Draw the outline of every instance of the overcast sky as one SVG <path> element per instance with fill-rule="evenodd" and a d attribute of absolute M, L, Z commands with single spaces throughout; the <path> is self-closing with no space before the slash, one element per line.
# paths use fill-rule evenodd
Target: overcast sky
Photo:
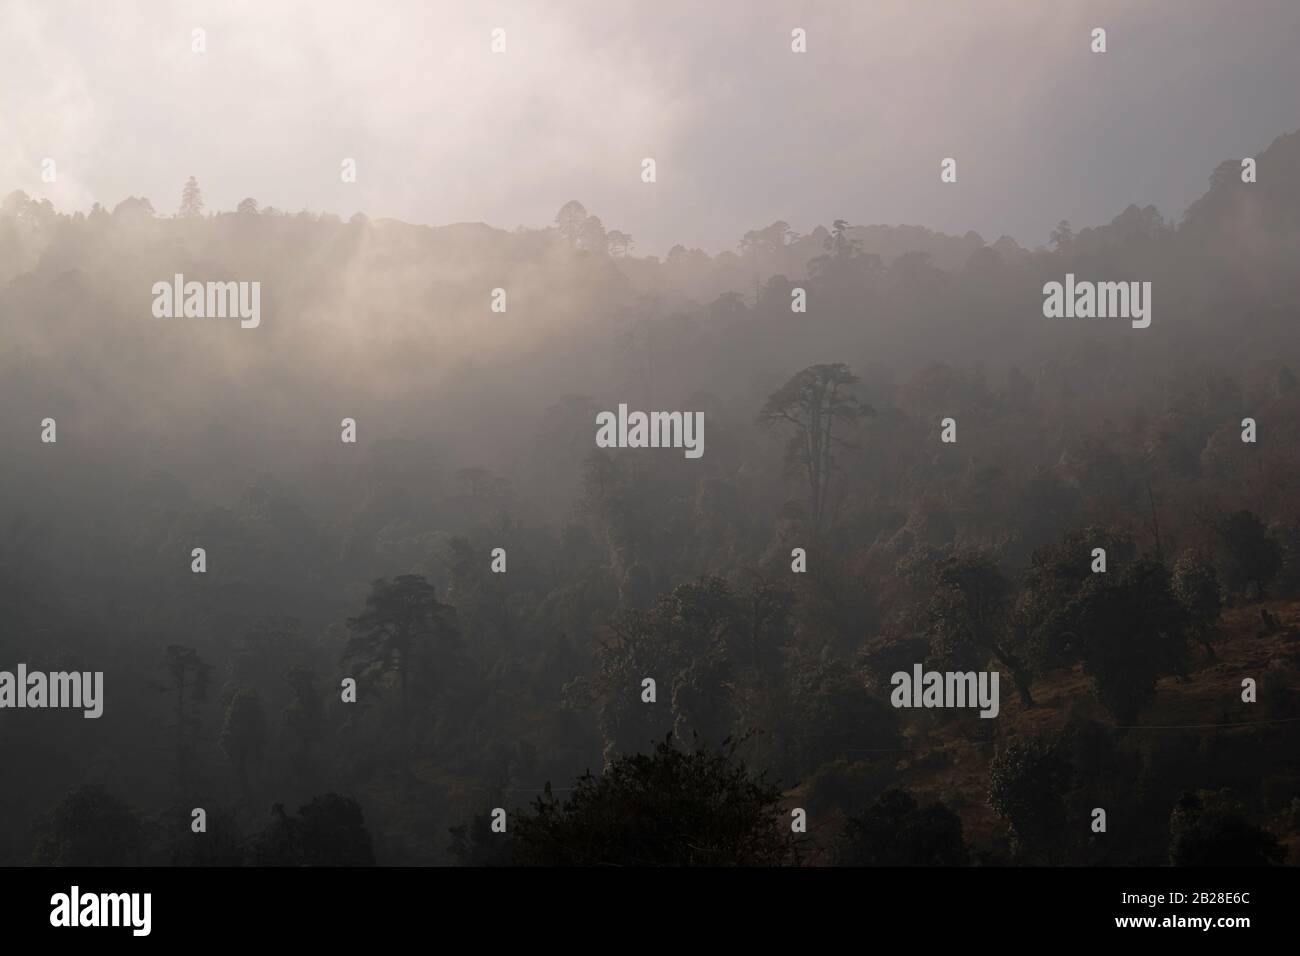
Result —
<path fill-rule="evenodd" d="M 838 217 L 857 223 L 914 223 L 957 234 L 974 228 L 990 241 L 1007 232 L 1025 245 L 1041 245 L 1061 217 L 1081 226 L 1106 221 L 1130 202 L 1155 204 L 1173 219 L 1203 190 L 1217 161 L 1255 154 L 1300 123 L 1300 0 L 686 0 L 562 0 L 446 2 L 237 0 L 75 3 L 70 0 L 0 0 L 0 196 L 14 188 L 49 198 L 63 211 L 145 195 L 161 214 L 174 214 L 185 177 L 197 175 L 210 208 L 231 209 L 244 195 L 293 213 L 303 208 L 432 224 L 478 220 L 503 228 L 547 225 L 564 200 L 578 198 L 609 227 L 632 233 L 640 254 L 662 254 L 677 241 L 713 252 L 734 247 L 742 232 L 782 218 L 802 233 Z M 958 183 L 940 184 L 939 162 L 957 158 Z M 1090 53 L 1090 30 L 1107 28 L 1109 52 Z M 357 159 L 358 183 L 340 183 L 342 158 Z M 640 182 L 641 158 L 656 158 L 658 183 Z M 806 29 L 808 53 L 790 52 L 790 30 Z M 506 53 L 489 51 L 493 27 L 506 29 Z M 194 28 L 206 29 L 207 53 L 190 52 Z M 41 161 L 56 160 L 58 182 L 41 182 Z"/>

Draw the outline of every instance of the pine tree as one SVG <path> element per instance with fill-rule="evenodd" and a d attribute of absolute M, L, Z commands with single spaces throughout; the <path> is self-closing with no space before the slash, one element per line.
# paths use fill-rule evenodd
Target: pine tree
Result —
<path fill-rule="evenodd" d="M 191 175 L 183 189 L 181 206 L 178 214 L 179 218 L 197 218 L 201 216 L 204 205 L 201 190 L 195 177 Z"/>

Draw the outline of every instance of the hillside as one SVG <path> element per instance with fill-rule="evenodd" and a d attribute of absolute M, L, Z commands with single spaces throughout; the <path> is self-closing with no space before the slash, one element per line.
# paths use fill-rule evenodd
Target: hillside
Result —
<path fill-rule="evenodd" d="M 1127 801 L 1112 800 L 1107 808 L 1109 839 L 1132 840 L 1137 823 L 1159 822 L 1159 801 L 1167 800 L 1166 815 L 1182 790 L 1229 790 L 1260 810 L 1261 822 L 1287 846 L 1289 863 L 1300 861 L 1300 655 L 1300 600 L 1248 604 L 1224 612 L 1214 644 L 1215 661 L 1199 649 L 1185 679 L 1167 675 L 1158 681 L 1156 700 L 1136 725 L 1120 731 L 1092 696 L 1088 680 L 1077 667 L 1047 674 L 1032 683 L 1036 707 L 1025 709 L 1005 690 L 1000 718 L 984 725 L 974 716 L 912 729 L 907 735 L 907 752 L 898 758 L 896 786 L 904 787 L 920 798 L 940 801 L 957 810 L 972 855 L 993 863 L 1007 862 L 1007 825 L 988 805 L 990 757 L 1018 737 L 1051 738 L 1062 733 L 1070 720 L 1088 719 L 1116 732 L 1121 752 L 1131 757 L 1139 771 L 1133 778 Z M 826 862 L 839 825 L 835 822 L 819 833 L 815 860 Z M 1261 690 L 1257 704 L 1241 702 L 1241 677 L 1254 676 Z M 791 807 L 816 798 L 806 783 L 786 794 Z M 1156 849 L 1167 840 L 1167 830 L 1141 835 L 1141 842 Z M 1270 630 L 1261 621 L 1261 609 L 1272 615 L 1277 626 Z M 1260 765 L 1269 766 L 1267 787 L 1261 785 Z M 1160 754 L 1158 767 L 1151 766 L 1152 754 L 1161 750 L 1176 752 Z M 1138 820 L 1125 821 L 1126 807 L 1138 812 Z M 1145 803 L 1156 803 L 1152 814 L 1143 813 Z"/>

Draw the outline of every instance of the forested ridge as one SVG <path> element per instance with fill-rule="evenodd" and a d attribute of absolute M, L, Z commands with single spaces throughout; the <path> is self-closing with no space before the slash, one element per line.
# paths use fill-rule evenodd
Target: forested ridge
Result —
<path fill-rule="evenodd" d="M 1258 154 L 1259 182 L 1241 183 L 1237 160 L 1214 169 L 1207 193 L 1176 219 L 1133 205 L 1098 227 L 1059 226 L 1044 247 L 838 220 L 800 237 L 782 221 L 750 232 L 720 256 L 678 245 L 662 260 L 574 201 L 544 230 L 422 225 L 258 207 L 208 211 L 191 191 L 175 216 L 159 196 L 71 214 L 14 192 L 0 207 L 0 666 L 105 672 L 104 715 L 8 710 L 0 721 L 0 863 L 273 864 L 1294 864 L 1300 827 L 1300 392 L 1299 388 L 1300 135 L 1291 133 Z M 914 666 L 1002 673 L 1000 717 L 891 707 L 890 674 Z M 704 412 L 706 453 L 595 447 L 596 414 L 619 406 Z M 1044 319 L 1042 285 L 1065 277 L 1152 282 L 1152 322 Z M 150 288 L 179 274 L 196 281 L 259 280 L 262 323 L 152 316 Z M 194 807 L 207 810 L 207 833 L 190 831 Z M 1108 832 L 1090 830 L 1095 807 L 1107 808 Z M 339 441 L 342 419 L 356 421 L 357 443 Z M 57 420 L 57 443 L 40 441 L 45 418 Z M 491 831 L 493 809 L 507 810 L 506 834 Z M 807 812 L 807 832 L 791 831 L 793 809 Z M 506 311 L 491 311 L 493 289 L 509 293 Z"/>

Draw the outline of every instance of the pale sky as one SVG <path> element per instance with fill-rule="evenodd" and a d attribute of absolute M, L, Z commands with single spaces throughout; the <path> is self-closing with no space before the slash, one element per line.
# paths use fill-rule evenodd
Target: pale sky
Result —
<path fill-rule="evenodd" d="M 287 211 L 357 212 L 433 225 L 476 220 L 507 229 L 548 225 L 565 200 L 577 198 L 612 227 L 633 234 L 639 254 L 662 254 L 676 242 L 714 252 L 733 247 L 743 232 L 783 218 L 801 233 L 840 217 L 856 223 L 915 223 L 959 235 L 972 228 L 991 241 L 1006 232 L 1027 246 L 1041 244 L 1061 217 L 1081 226 L 1107 221 L 1130 203 L 1153 203 L 1174 219 L 1204 190 L 1218 161 L 1257 153 L 1300 122 L 1300 3 L 1295 0 L 928 0 L 514 0 L 103 2 L 0 0 L 0 195 L 19 188 L 69 211 L 143 194 L 161 214 L 174 214 L 185 178 L 197 175 L 210 208 L 229 210 L 245 195 Z M 939 162 L 950 155 L 958 162 L 958 183 L 940 184 Z M 1091 29 L 1107 28 L 1108 53 L 1091 53 Z M 355 157 L 359 182 L 340 183 L 340 162 Z M 640 182 L 642 157 L 657 160 L 658 182 Z M 806 29 L 808 53 L 790 52 L 790 31 Z M 489 50 L 494 27 L 506 30 L 506 53 Z M 41 162 L 55 159 L 57 183 L 41 182 Z M 193 29 L 206 29 L 206 53 L 191 52 Z"/>

